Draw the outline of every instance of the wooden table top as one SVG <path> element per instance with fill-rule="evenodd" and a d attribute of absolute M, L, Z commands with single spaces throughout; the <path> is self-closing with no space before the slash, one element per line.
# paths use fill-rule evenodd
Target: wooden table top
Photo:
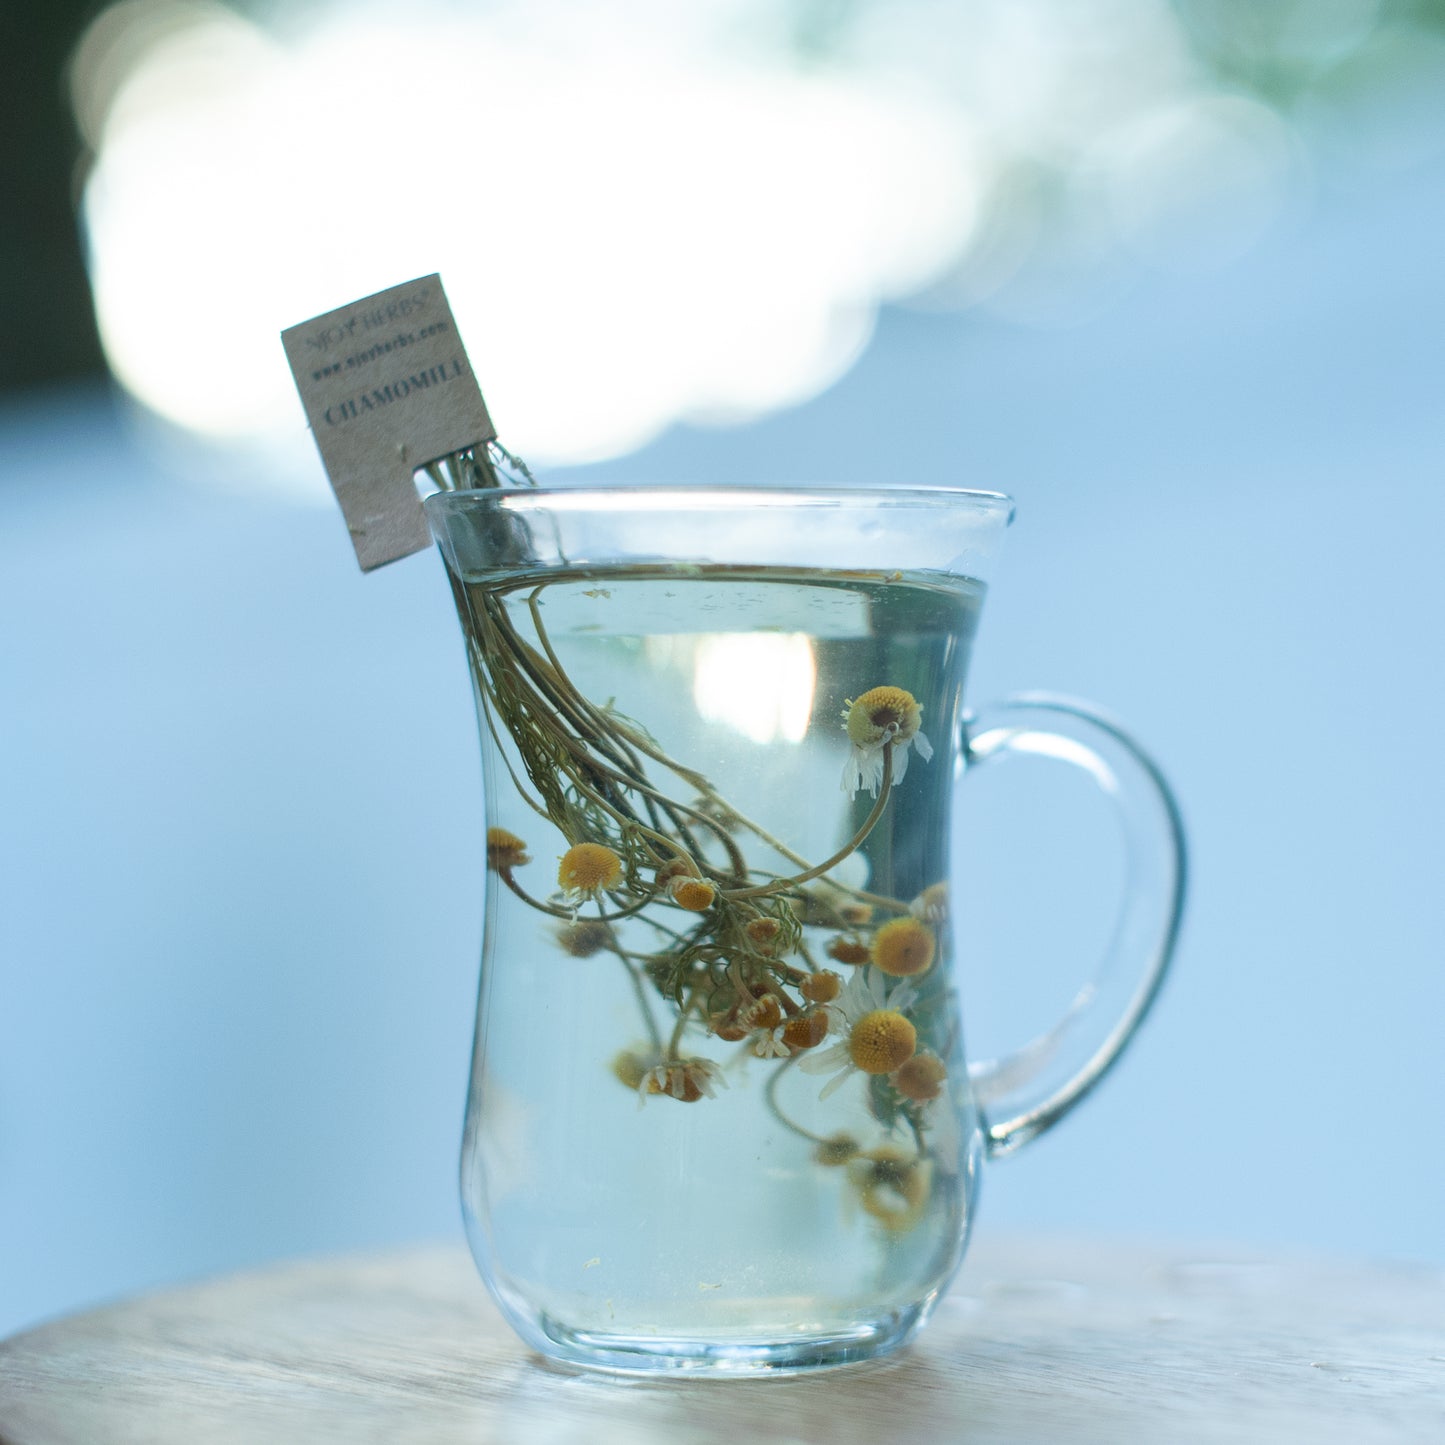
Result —
<path fill-rule="evenodd" d="M 571 1372 L 544 1364 L 506 1330 L 462 1249 L 447 1247 L 285 1265 L 131 1301 L 45 1325 L 0 1343 L 0 1441 L 5 1445 L 306 1445 L 310 1442 L 447 1445 L 519 1440 L 540 1445 L 627 1445 L 825 1441 L 838 1445 L 932 1445 L 936 1442 L 1340 1442 L 1445 1441 L 1445 1270 L 1421 1266 L 1369 1266 L 1110 1244 L 985 1238 L 976 1243 L 958 1283 L 918 1342 L 893 1359 L 818 1375 L 767 1381 L 637 1381 Z"/>

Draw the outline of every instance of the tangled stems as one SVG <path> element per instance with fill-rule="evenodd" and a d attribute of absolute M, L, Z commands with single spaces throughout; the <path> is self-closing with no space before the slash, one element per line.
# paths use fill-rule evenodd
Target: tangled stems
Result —
<path fill-rule="evenodd" d="M 895 802 L 910 751 L 931 757 L 916 699 L 891 683 L 871 688 L 847 703 L 844 728 L 850 748 L 844 790 L 869 790 L 872 804 L 847 841 L 821 861 L 812 861 L 722 796 L 702 772 L 671 755 L 640 722 L 586 696 L 572 680 L 543 620 L 547 588 L 595 575 L 566 565 L 549 567 L 543 583 L 513 571 L 487 583 L 451 578 L 466 628 L 480 713 L 521 799 L 561 835 L 567 846 L 555 894 L 523 886 L 514 870 L 528 861 L 515 834 L 488 859 L 501 884 L 528 909 L 568 926 L 557 934 L 562 948 L 578 957 L 606 950 L 625 973 L 648 1044 L 618 1055 L 630 1061 L 620 1074 L 644 1095 L 698 1103 L 726 1081 L 715 1062 L 686 1052 L 687 1040 L 701 1036 L 738 1046 L 738 1055 L 780 1060 L 763 1085 L 763 1101 L 779 1124 L 814 1147 L 819 1163 L 838 1163 L 844 1136 L 823 1137 L 784 1111 L 777 1092 L 789 1070 L 843 1050 L 840 1074 L 866 1073 L 868 1108 L 886 1131 L 910 1131 L 917 1159 L 927 1153 L 927 1106 L 913 1104 L 891 1072 L 881 1076 L 860 1043 L 824 1046 L 830 1034 L 861 1040 L 864 1019 L 890 1013 L 910 1054 L 917 1036 L 903 1000 L 876 1000 L 867 1014 L 834 1007 L 840 977 L 819 966 L 813 950 L 857 973 L 909 977 L 932 966 L 933 936 L 906 901 L 841 883 L 828 876 L 864 847 Z M 429 468 L 439 486 L 494 486 L 505 454 L 470 453 Z M 875 925 L 875 909 L 893 919 Z"/>

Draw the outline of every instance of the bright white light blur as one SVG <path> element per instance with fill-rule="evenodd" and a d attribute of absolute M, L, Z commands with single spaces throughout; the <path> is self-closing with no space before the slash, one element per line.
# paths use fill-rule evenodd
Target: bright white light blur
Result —
<path fill-rule="evenodd" d="M 941 108 L 865 78 L 807 76 L 780 64 L 746 63 L 698 46 L 695 24 L 641 34 L 625 6 L 609 7 L 609 25 L 569 34 L 576 7 L 543 3 L 473 17 L 422 8 L 395 22 L 347 10 L 285 45 L 229 12 L 197 4 L 182 27 L 170 20 L 113 90 L 84 204 L 101 335 L 117 376 L 151 408 L 188 427 L 225 438 L 304 429 L 277 335 L 284 326 L 418 274 L 440 270 L 493 415 L 508 445 L 536 460 L 580 460 L 632 449 L 677 418 L 734 420 L 808 397 L 844 372 L 867 341 L 879 301 L 918 290 L 947 264 L 972 232 L 984 167 L 972 134 Z M 735 3 L 697 6 L 714 20 Z"/>
<path fill-rule="evenodd" d="M 1108 305 L 1135 260 L 1176 270 L 1220 265 L 1247 249 L 1299 191 L 1303 155 L 1290 122 L 1200 71 L 1199 44 L 1239 56 L 1285 54 L 1343 80 L 1392 66 L 1410 81 L 1383 87 L 1422 107 L 1437 90 L 1438 42 L 1406 28 L 1414 59 L 1396 53 L 1378 0 L 1302 0 L 1183 9 L 1171 0 L 868 0 L 788 6 L 773 0 L 486 0 L 293 0 L 266 31 L 212 0 L 120 0 L 94 22 L 72 65 L 77 120 L 97 156 L 83 199 L 101 334 L 117 376 L 158 414 L 216 438 L 308 444 L 276 334 L 285 326 L 418 275 L 440 270 L 503 441 L 535 462 L 577 462 L 633 450 L 674 421 L 737 422 L 810 397 L 842 374 L 867 344 L 879 305 L 899 298 L 937 306 L 985 305 L 1031 325 L 1075 323 Z"/>
<path fill-rule="evenodd" d="M 701 718 L 726 724 L 760 745 L 780 741 L 798 742 L 805 736 L 812 711 L 817 671 L 811 644 L 806 634 L 722 634 L 699 642 L 694 665 L 694 700 Z"/>

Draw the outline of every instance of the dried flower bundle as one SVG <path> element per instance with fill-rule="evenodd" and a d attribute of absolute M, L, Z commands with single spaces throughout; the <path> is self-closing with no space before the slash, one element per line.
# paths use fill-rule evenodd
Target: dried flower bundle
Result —
<path fill-rule="evenodd" d="M 842 785 L 850 797 L 865 789 L 873 802 L 851 838 L 828 857 L 810 861 L 721 795 L 702 772 L 664 751 L 642 721 L 581 693 L 567 673 L 543 622 L 544 583 L 507 591 L 473 587 L 459 600 L 467 617 L 471 659 L 480 707 L 519 796 L 565 840 L 552 887 L 541 889 L 517 876 L 534 860 L 527 839 L 499 827 L 487 832 L 487 867 L 524 906 L 559 920 L 552 935 L 560 954 L 591 961 L 609 957 L 626 973 L 647 1041 L 615 1056 L 611 1072 L 644 1102 L 710 1104 L 728 1082 L 726 1066 L 697 1053 L 705 1041 L 732 1046 L 743 1056 L 774 1062 L 763 1095 L 779 1122 L 807 1141 L 820 1168 L 843 1165 L 865 1212 L 889 1232 L 909 1229 L 921 1218 L 934 1173 L 957 1169 L 957 1147 L 945 1060 L 953 1045 L 937 960 L 948 895 L 940 882 L 914 900 L 896 899 L 838 882 L 838 871 L 867 841 L 894 800 L 912 751 L 925 763 L 932 757 L 917 698 L 886 680 L 844 703 L 839 736 L 849 747 Z M 777 1100 L 778 1082 L 793 1067 L 824 1076 L 821 1100 L 860 1079 L 882 1136 L 870 1150 L 845 1133 L 823 1137 L 791 1118 Z M 494 444 L 485 451 L 461 453 L 427 469 L 439 487 L 462 490 L 532 480 L 522 463 Z M 760 853 L 788 860 L 782 875 L 754 861 Z"/>

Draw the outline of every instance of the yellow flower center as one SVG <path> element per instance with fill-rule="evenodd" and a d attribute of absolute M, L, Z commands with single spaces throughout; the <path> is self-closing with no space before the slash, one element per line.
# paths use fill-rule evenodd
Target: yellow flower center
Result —
<path fill-rule="evenodd" d="M 751 942 L 764 949 L 774 941 L 781 930 L 781 924 L 777 919 L 770 917 L 757 917 L 748 922 L 744 931 Z"/>
<path fill-rule="evenodd" d="M 940 1059 L 930 1054 L 916 1054 L 902 1065 L 892 1076 L 891 1082 L 900 1093 L 917 1102 L 927 1102 L 939 1096 L 948 1072 Z"/>
<path fill-rule="evenodd" d="M 713 1016 L 710 1024 L 713 1034 L 726 1042 L 736 1042 L 746 1038 L 750 1030 L 733 1014 L 724 1013 Z"/>
<path fill-rule="evenodd" d="M 581 843 L 570 848 L 561 858 L 558 873 L 558 884 L 569 892 L 594 892 L 613 887 L 621 880 L 622 863 L 618 854 L 604 845 L 592 843 Z"/>
<path fill-rule="evenodd" d="M 649 1060 L 637 1050 L 627 1049 L 617 1054 L 612 1061 L 610 1067 L 613 1074 L 625 1087 L 635 1091 L 640 1085 L 650 1065 Z"/>
<path fill-rule="evenodd" d="M 868 963 L 870 955 L 868 947 L 860 942 L 837 937 L 830 941 L 825 950 L 829 957 L 845 965 L 858 966 Z"/>
<path fill-rule="evenodd" d="M 798 1015 L 787 1022 L 782 1031 L 782 1040 L 791 1050 L 800 1051 L 815 1047 L 823 1041 L 828 1031 L 827 1016 L 821 1012 L 811 1012 Z"/>
<path fill-rule="evenodd" d="M 935 952 L 935 939 L 931 930 L 921 922 L 911 917 L 900 917 L 882 925 L 874 935 L 870 952 L 871 960 L 881 971 L 892 976 L 905 977 L 923 973 L 932 965 Z"/>
<path fill-rule="evenodd" d="M 846 1164 L 860 1153 L 860 1145 L 853 1137 L 845 1133 L 838 1133 L 819 1143 L 814 1152 L 814 1158 L 818 1163 L 826 1166 L 835 1167 Z"/>
<path fill-rule="evenodd" d="M 917 732 L 921 723 L 921 708 L 911 693 L 895 686 L 880 686 L 869 690 L 857 699 L 848 701 L 845 719 L 849 739 L 857 748 L 870 749 L 878 746 L 891 736 L 905 743 Z"/>
<path fill-rule="evenodd" d="M 557 936 L 561 947 L 570 955 L 580 958 L 590 957 L 608 944 L 611 935 L 606 924 L 596 920 L 584 920 L 561 930 Z"/>
<path fill-rule="evenodd" d="M 703 1091 L 690 1072 L 684 1071 L 670 1071 L 665 1083 L 655 1078 L 649 1081 L 647 1088 L 649 1094 L 674 1098 L 681 1102 L 690 1103 L 699 1101 L 703 1096 Z"/>
<path fill-rule="evenodd" d="M 661 1095 L 685 1103 L 696 1102 L 710 1093 L 711 1082 L 716 1076 L 713 1066 L 707 1060 L 687 1059 L 656 1066 L 645 1075 L 645 1083 L 639 1085 L 650 1095 Z"/>
<path fill-rule="evenodd" d="M 804 998 L 816 1003 L 826 1003 L 835 1000 L 841 990 L 841 980 L 838 975 L 830 971 L 821 971 L 809 975 L 799 986 L 799 991 Z"/>
<path fill-rule="evenodd" d="M 777 997 L 771 994 L 765 994 L 745 1013 L 745 1020 L 752 1029 L 769 1030 L 775 1028 L 783 1020 L 783 1010 Z"/>
<path fill-rule="evenodd" d="M 668 884 L 668 890 L 673 900 L 679 906 L 689 911 L 702 912 L 711 906 L 715 897 L 715 890 L 712 884 L 700 879 L 684 876 L 677 876 Z"/>
<path fill-rule="evenodd" d="M 854 1158 L 848 1165 L 850 1179 L 856 1188 L 862 1208 L 890 1232 L 901 1233 L 912 1229 L 920 1220 L 927 1204 L 931 1179 L 931 1169 L 928 1160 L 909 1157 L 887 1145 Z"/>
<path fill-rule="evenodd" d="M 527 846 L 521 838 L 508 830 L 498 827 L 487 829 L 486 839 L 487 861 L 489 867 L 498 872 L 523 865 L 531 861 L 526 851 Z"/>
<path fill-rule="evenodd" d="M 851 1030 L 848 1045 L 849 1055 L 854 1065 L 864 1072 L 875 1075 L 892 1073 L 913 1056 L 916 1046 L 916 1032 L 913 1025 L 897 1010 L 873 1010 L 860 1018 Z"/>

